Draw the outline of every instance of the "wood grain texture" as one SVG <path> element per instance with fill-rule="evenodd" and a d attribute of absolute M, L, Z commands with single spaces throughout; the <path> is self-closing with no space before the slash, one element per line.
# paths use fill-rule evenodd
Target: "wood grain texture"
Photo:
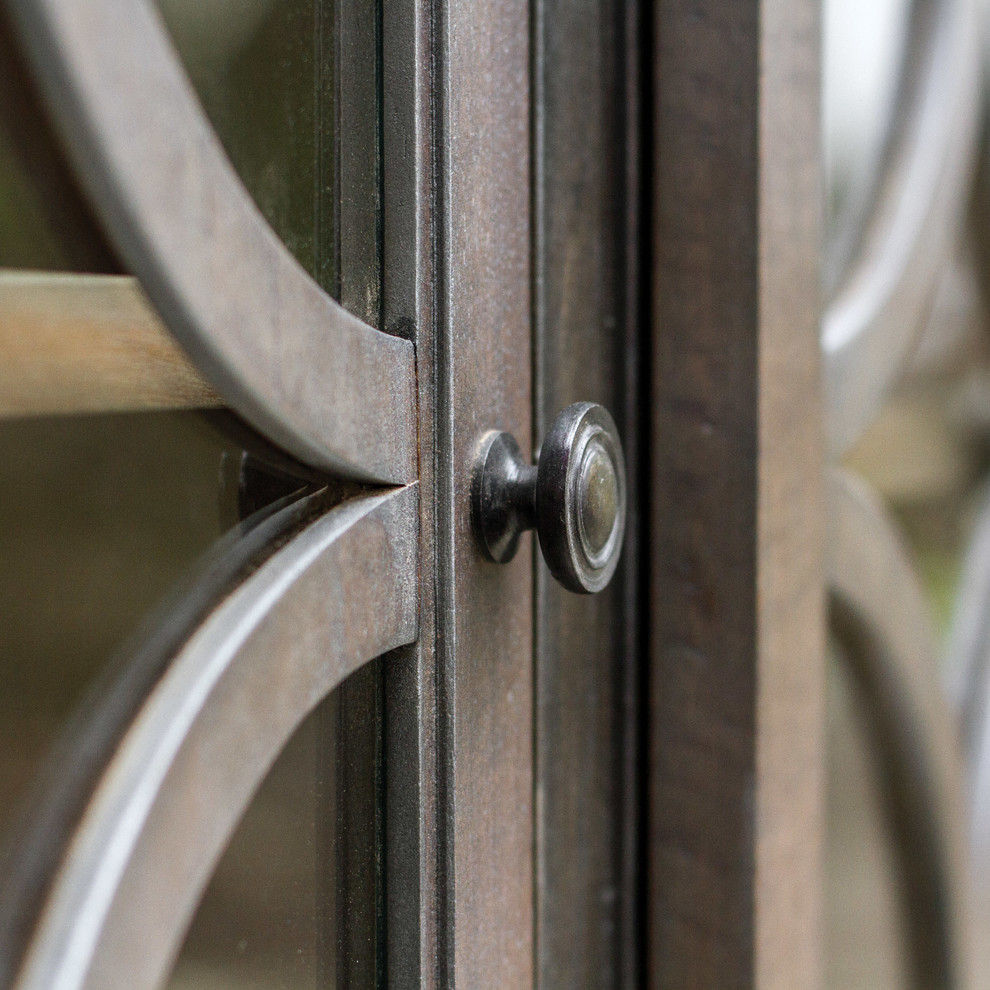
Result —
<path fill-rule="evenodd" d="M 416 476 L 415 360 L 412 342 L 375 331 L 324 292 L 276 237 L 233 169 L 207 119 L 151 0 L 78 0 L 69 6 L 46 0 L 13 0 L 8 9 L 72 163 L 109 235 L 176 336 L 233 408 L 270 440 L 309 465 L 345 477 L 374 482 L 407 482 Z"/>
<path fill-rule="evenodd" d="M 648 985 L 655 988 L 816 987 L 820 980 L 820 859 L 822 804 L 823 629 L 818 246 L 818 34 L 814 4 L 789 0 L 661 0 L 656 9 L 654 189 L 653 417 L 648 929 Z"/>
<path fill-rule="evenodd" d="M 438 627 L 444 623 L 445 605 L 438 597 L 437 469 L 440 463 L 437 430 L 437 404 L 434 221 L 434 39 L 432 6 L 419 0 L 384 0 L 382 7 L 383 208 L 382 325 L 395 333 L 412 333 L 416 344 L 418 410 L 420 510 L 420 640 L 386 665 L 386 718 L 385 722 L 388 990 L 435 990 L 439 986 L 438 947 L 441 934 L 439 908 L 446 887 L 439 867 L 438 690 Z"/>
<path fill-rule="evenodd" d="M 625 450 L 630 511 L 619 569 L 608 587 L 593 596 L 572 594 L 554 580 L 538 553 L 536 564 L 536 843 L 537 985 L 544 987 L 630 987 L 640 985 L 636 944 L 640 920 L 636 901 L 638 796 L 637 680 L 640 671 L 638 493 L 636 436 L 642 414 L 637 376 L 641 315 L 627 297 L 637 245 L 628 210 L 634 208 L 635 112 L 633 108 L 640 95 L 626 75 L 638 49 L 627 36 L 626 0 L 535 0 L 534 7 L 534 386 L 536 447 L 541 446 L 554 417 L 572 401 L 598 401 L 614 415 Z"/>
<path fill-rule="evenodd" d="M 74 414 L 78 413 L 214 407 L 223 404 L 168 333 L 135 279 L 127 276 L 73 275 L 8 271 L 0 275 L 0 417 Z"/>
<path fill-rule="evenodd" d="M 438 357 L 438 555 L 441 688 L 441 805 L 446 819 L 440 859 L 446 888 L 442 914 L 440 986 L 522 988 L 534 985 L 533 777 L 533 540 L 526 535 L 513 562 L 499 566 L 484 561 L 471 528 L 469 490 L 479 440 L 490 429 L 511 431 L 524 445 L 532 442 L 529 7 L 525 0 L 450 0 L 444 5 L 440 28 L 442 73 L 439 109 L 441 265 Z"/>
<path fill-rule="evenodd" d="M 819 310 L 820 183 L 819 62 L 821 48 L 817 3 L 769 0 L 761 5 L 759 172 L 760 232 L 758 529 L 758 596 L 756 872 L 756 986 L 784 990 L 819 985 L 823 975 L 821 920 L 824 781 L 824 569 L 823 406 L 820 395 Z"/>

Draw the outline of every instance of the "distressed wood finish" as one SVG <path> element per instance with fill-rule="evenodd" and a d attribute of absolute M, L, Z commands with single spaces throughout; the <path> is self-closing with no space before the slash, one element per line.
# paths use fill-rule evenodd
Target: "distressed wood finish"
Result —
<path fill-rule="evenodd" d="M 532 539 L 525 536 L 516 560 L 502 566 L 483 561 L 470 524 L 470 477 L 478 443 L 488 429 L 510 431 L 524 443 L 532 442 L 530 301 L 529 6 L 525 0 L 448 0 L 441 10 L 439 104 L 441 282 L 438 349 L 438 543 L 441 688 L 441 804 L 445 818 L 440 850 L 445 896 L 441 911 L 440 986 L 533 986 L 533 836 L 532 813 L 533 580 Z"/>
<path fill-rule="evenodd" d="M 214 407 L 222 400 L 197 371 L 166 330 L 135 279 L 126 276 L 72 275 L 0 271 L 0 417 Z"/>
<path fill-rule="evenodd" d="M 637 106 L 641 94 L 625 73 L 636 63 L 639 39 L 627 19 L 637 5 L 620 0 L 534 0 L 534 254 L 535 415 L 538 446 L 555 416 L 572 401 L 598 401 L 614 415 L 625 448 L 630 505 L 620 567 L 608 588 L 590 598 L 564 591 L 538 557 L 536 567 L 536 757 L 537 949 L 538 985 L 548 987 L 640 986 L 636 940 L 640 907 L 636 902 L 637 774 L 638 572 L 638 462 L 640 343 L 634 264 L 639 248 L 635 232 Z"/>
<path fill-rule="evenodd" d="M 818 13 L 810 0 L 663 0 L 656 9 L 655 120 L 652 579 L 648 985 L 657 988 L 711 987 L 812 988 L 820 982 L 820 858 L 822 803 L 823 630 L 818 247 Z"/>
<path fill-rule="evenodd" d="M 440 461 L 437 431 L 437 336 L 434 253 L 434 28 L 431 5 L 421 0 L 382 0 L 384 212 L 382 325 L 393 333 L 412 336 L 416 344 L 419 427 L 420 543 L 420 638 L 385 667 L 385 721 L 388 986 L 394 990 L 435 990 L 439 985 L 439 909 L 444 886 L 438 862 L 439 796 L 438 765 L 438 631 L 446 621 L 438 584 L 437 473 Z"/>
<path fill-rule="evenodd" d="M 757 544 L 756 768 L 755 983 L 762 988 L 811 988 L 821 983 L 821 861 L 824 789 L 824 511 L 819 341 L 820 175 L 820 36 L 818 6 L 810 0 L 766 0 L 761 4 L 759 150 L 759 266 Z"/>
<path fill-rule="evenodd" d="M 276 237 L 234 172 L 204 114 L 151 0 L 78 0 L 70 5 L 48 0 L 9 0 L 9 7 L 41 89 L 82 182 L 126 263 L 139 278 L 171 329 L 229 403 L 263 434 L 305 462 L 342 476 L 382 483 L 407 482 L 416 476 L 415 363 L 411 342 L 378 332 L 343 308 L 316 284 Z"/>
<path fill-rule="evenodd" d="M 140 708 L 100 774 L 44 904 L 15 986 L 20 990 L 58 987 L 67 990 L 121 986 L 152 990 L 162 985 L 203 888 L 262 778 L 299 723 L 331 691 L 372 658 L 417 639 L 417 485 L 351 498 L 320 517 L 255 571 L 196 627 L 140 703 Z"/>

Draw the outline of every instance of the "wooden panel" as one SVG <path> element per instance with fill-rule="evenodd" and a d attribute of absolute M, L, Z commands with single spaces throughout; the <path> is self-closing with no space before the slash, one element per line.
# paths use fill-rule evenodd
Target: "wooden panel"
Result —
<path fill-rule="evenodd" d="M 641 918 L 636 897 L 637 782 L 638 566 L 638 468 L 640 319 L 634 288 L 636 254 L 634 199 L 638 92 L 627 81 L 628 66 L 636 61 L 638 40 L 626 20 L 635 4 L 617 0 L 534 0 L 535 395 L 537 446 L 557 414 L 573 401 L 598 401 L 613 413 L 625 447 L 630 505 L 622 563 L 609 588 L 589 598 L 563 590 L 537 555 L 536 664 L 537 828 L 537 984 L 547 987 L 639 987 L 636 943 Z"/>
<path fill-rule="evenodd" d="M 823 630 L 820 414 L 818 364 L 818 35 L 816 6 L 808 0 L 661 0 L 656 10 L 655 117 L 652 580 L 648 982 L 651 987 L 815 987 L 820 980 L 820 853 L 822 805 Z"/>
<path fill-rule="evenodd" d="M 759 169 L 759 314 L 758 375 L 759 400 L 758 505 L 756 820 L 756 985 L 762 988 L 812 987 L 821 983 L 821 870 L 824 788 L 824 501 L 822 467 L 819 332 L 819 262 L 821 197 L 819 179 L 820 36 L 817 4 L 808 0 L 765 0 L 761 3 Z"/>
<path fill-rule="evenodd" d="M 0 417 L 95 412 L 212 407 L 222 403 L 162 325 L 136 280 L 127 276 L 65 275 L 0 271 Z"/>
<path fill-rule="evenodd" d="M 484 562 L 471 530 L 469 507 L 470 474 L 479 440 L 490 429 L 511 431 L 523 444 L 532 443 L 530 297 L 529 6 L 525 0 L 448 0 L 441 17 L 440 136 L 441 280 L 438 349 L 438 534 L 442 808 L 447 822 L 441 841 L 441 866 L 447 890 L 441 920 L 440 985 L 525 987 L 533 984 L 532 669 L 532 538 L 527 535 L 514 562 L 501 566 Z"/>
<path fill-rule="evenodd" d="M 438 959 L 439 905 L 444 885 L 438 865 L 438 627 L 443 627 L 446 601 L 439 596 L 436 544 L 438 441 L 436 427 L 437 386 L 433 214 L 434 173 L 433 68 L 434 46 L 432 4 L 425 0 L 383 0 L 382 9 L 384 240 L 382 326 L 394 333 L 412 336 L 416 343 L 419 428 L 420 540 L 420 640 L 385 664 L 386 717 L 387 897 L 388 985 L 395 990 L 431 990 L 439 986 Z"/>

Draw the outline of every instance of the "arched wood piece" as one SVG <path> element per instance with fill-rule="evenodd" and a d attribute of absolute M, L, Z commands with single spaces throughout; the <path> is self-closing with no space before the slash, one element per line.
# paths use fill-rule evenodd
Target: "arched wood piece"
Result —
<path fill-rule="evenodd" d="M 896 111 L 907 115 L 875 189 L 876 198 L 855 253 L 824 313 L 822 331 L 825 375 L 827 453 L 835 460 L 850 449 L 880 410 L 890 390 L 900 376 L 927 319 L 965 207 L 974 155 L 980 109 L 980 25 L 973 0 L 948 0 L 939 4 L 916 3 L 912 41 L 921 48 L 904 70 L 917 76 L 907 91 L 908 103 Z"/>
<path fill-rule="evenodd" d="M 971 816 L 972 871 L 980 937 L 990 930 L 990 606 L 990 488 L 986 488 L 972 531 L 959 585 L 948 648 L 948 672 L 949 690 L 961 723 L 961 734 L 968 758 L 968 774 Z M 981 986 L 990 985 L 990 962 L 982 952 L 979 959 L 983 965 Z"/>
<path fill-rule="evenodd" d="M 924 595 L 896 530 L 870 489 L 847 472 L 832 470 L 828 480 L 826 567 L 830 605 L 830 633 L 835 636 L 870 717 L 868 730 L 883 767 L 884 793 L 889 826 L 894 833 L 915 986 L 976 987 L 971 932 L 973 902 L 970 881 L 961 747 L 952 714 L 940 681 L 936 641 Z"/>
<path fill-rule="evenodd" d="M 259 784 L 296 727 L 320 700 L 365 662 L 417 638 L 418 484 L 345 502 L 308 527 L 249 577 L 197 630 L 150 693 L 97 783 L 48 897 L 15 986 L 22 990 L 81 990 L 115 986 L 151 990 L 164 981 L 205 884 Z"/>
<path fill-rule="evenodd" d="M 986 486 L 972 527 L 956 595 L 947 651 L 947 680 L 950 699 L 956 707 L 961 723 L 963 740 L 970 760 L 979 766 L 981 739 L 990 736 L 990 601 L 990 486 Z M 990 777 L 986 775 L 983 817 L 975 823 L 981 830 L 973 837 L 990 852 Z"/>
<path fill-rule="evenodd" d="M 387 483 L 410 482 L 416 475 L 416 424 L 413 344 L 375 330 L 344 310 L 313 281 L 271 230 L 234 171 L 203 112 L 162 21 L 149 0 L 9 0 L 31 62 L 80 177 L 123 258 L 139 277 L 167 324 L 224 398 L 259 430 L 307 463 L 345 476 Z"/>

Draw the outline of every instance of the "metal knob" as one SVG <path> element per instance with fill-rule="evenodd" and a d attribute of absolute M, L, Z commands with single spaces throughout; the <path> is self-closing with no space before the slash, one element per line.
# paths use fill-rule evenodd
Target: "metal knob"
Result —
<path fill-rule="evenodd" d="M 527 464 L 513 435 L 492 430 L 482 438 L 472 478 L 472 522 L 481 551 L 490 562 L 505 563 L 515 557 L 521 533 L 536 527 L 543 555 L 552 574 L 563 586 L 577 593 L 595 593 L 605 588 L 617 567 L 625 528 L 626 488 L 624 460 L 617 430 L 609 413 L 599 404 L 580 402 L 567 407 L 556 417 L 544 441 L 535 467 Z"/>

